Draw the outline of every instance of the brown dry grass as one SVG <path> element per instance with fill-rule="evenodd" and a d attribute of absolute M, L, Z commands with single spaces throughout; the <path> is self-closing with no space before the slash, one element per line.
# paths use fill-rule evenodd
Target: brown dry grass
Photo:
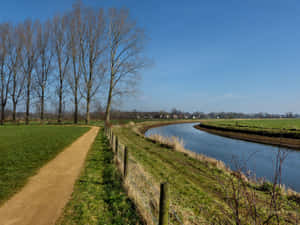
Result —
<path fill-rule="evenodd" d="M 161 144 L 166 145 L 171 148 L 179 152 L 181 152 L 193 158 L 201 161 L 211 165 L 218 168 L 219 169 L 227 171 L 229 171 L 229 169 L 222 161 L 209 157 L 205 155 L 193 152 L 189 150 L 184 147 L 184 142 L 183 140 L 179 138 L 174 136 L 170 137 L 165 137 L 157 134 L 153 134 L 148 137 L 151 140 Z"/>

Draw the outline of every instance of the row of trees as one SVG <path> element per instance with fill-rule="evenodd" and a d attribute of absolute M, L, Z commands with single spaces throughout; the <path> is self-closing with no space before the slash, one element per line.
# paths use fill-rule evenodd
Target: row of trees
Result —
<path fill-rule="evenodd" d="M 78 122 L 79 99 L 85 100 L 85 118 L 87 124 L 90 119 L 90 108 L 91 102 L 101 90 L 105 90 L 107 98 L 105 121 L 109 123 L 112 100 L 117 96 L 130 93 L 136 84 L 138 72 L 146 64 L 143 56 L 144 32 L 130 19 L 128 10 L 109 9 L 107 12 L 102 9 L 95 10 L 78 3 L 73 6 L 71 11 L 56 16 L 44 22 L 28 20 L 19 24 L 4 23 L 0 24 L 0 84 L 1 124 L 4 123 L 7 103 L 11 102 L 13 114 L 12 119 L 16 120 L 17 107 L 22 99 L 26 109 L 25 116 L 26 125 L 29 123 L 31 100 L 36 97 L 39 106 L 40 120 L 44 121 L 45 107 L 45 102 L 48 96 L 58 96 L 57 122 L 62 122 L 63 100 L 68 94 L 74 105 L 74 123 Z"/>

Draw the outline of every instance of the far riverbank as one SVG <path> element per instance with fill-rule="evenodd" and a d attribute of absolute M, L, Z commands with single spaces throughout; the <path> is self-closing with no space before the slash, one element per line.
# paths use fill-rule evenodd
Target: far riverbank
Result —
<path fill-rule="evenodd" d="M 300 139 L 293 138 L 277 137 L 273 137 L 260 134 L 256 134 L 252 131 L 246 130 L 237 130 L 224 127 L 221 127 L 204 124 L 199 124 L 194 126 L 197 129 L 214 134 L 225 137 L 228 137 L 242 140 L 247 141 L 265 144 L 283 147 L 295 149 L 300 150 Z"/>

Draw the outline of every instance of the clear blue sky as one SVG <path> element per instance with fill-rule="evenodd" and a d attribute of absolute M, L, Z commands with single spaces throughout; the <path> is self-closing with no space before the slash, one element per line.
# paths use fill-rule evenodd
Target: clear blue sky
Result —
<path fill-rule="evenodd" d="M 98 7 L 125 7 L 129 8 L 133 18 L 137 20 L 138 24 L 145 29 L 150 39 L 147 45 L 146 52 L 148 56 L 154 60 L 154 66 L 142 72 L 143 78 L 141 82 L 139 96 L 123 103 L 123 109 L 154 110 L 169 110 L 174 107 L 188 111 L 205 111 L 267 112 L 282 113 L 290 111 L 300 113 L 300 0 L 190 0 L 186 1 L 178 0 L 84 0 L 86 5 Z M 73 0 L 32 0 L 22 1 L 12 0 L 6 1 L 0 0 L 0 21 L 10 21 L 17 22 L 29 17 L 34 18 L 46 19 L 58 12 L 62 12 L 71 8 Z"/>

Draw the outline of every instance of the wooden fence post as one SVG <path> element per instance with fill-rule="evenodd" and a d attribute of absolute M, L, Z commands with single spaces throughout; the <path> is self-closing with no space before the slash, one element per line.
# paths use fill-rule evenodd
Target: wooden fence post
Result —
<path fill-rule="evenodd" d="M 125 145 L 124 152 L 124 154 L 123 167 L 124 165 L 123 170 L 123 175 L 124 179 L 126 178 L 128 171 L 128 149 Z"/>
<path fill-rule="evenodd" d="M 110 129 L 110 135 L 109 133 L 110 137 L 109 139 L 110 141 L 109 143 L 111 147 L 112 134 L 112 129 Z"/>
<path fill-rule="evenodd" d="M 110 147 L 112 143 L 113 132 L 111 127 L 110 132 Z"/>
<path fill-rule="evenodd" d="M 160 188 L 160 195 L 159 212 L 159 225 L 168 225 L 169 215 L 169 192 L 168 183 L 161 183 Z"/>
<path fill-rule="evenodd" d="M 117 156 L 119 144 L 118 141 L 118 136 L 116 136 L 115 145 L 115 153 Z"/>
<path fill-rule="evenodd" d="M 115 154 L 115 147 L 116 135 L 113 135 L 113 138 L 112 149 Z"/>

